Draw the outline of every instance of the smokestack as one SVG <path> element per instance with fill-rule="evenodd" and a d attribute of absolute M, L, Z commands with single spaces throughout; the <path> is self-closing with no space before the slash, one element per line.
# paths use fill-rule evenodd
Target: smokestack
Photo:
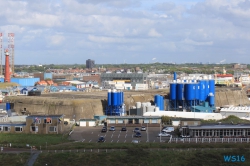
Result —
<path fill-rule="evenodd" d="M 9 53 L 7 48 L 5 51 L 5 75 L 4 82 L 10 82 L 10 73 L 9 58 Z"/>

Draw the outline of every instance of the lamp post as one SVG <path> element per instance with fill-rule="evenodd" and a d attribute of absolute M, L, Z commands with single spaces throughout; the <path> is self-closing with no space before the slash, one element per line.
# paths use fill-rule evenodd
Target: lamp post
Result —
<path fill-rule="evenodd" d="M 149 138 L 148 131 L 149 130 L 148 127 L 148 120 L 147 123 L 147 130 L 146 128 L 147 134 L 147 142 L 149 142 Z"/>

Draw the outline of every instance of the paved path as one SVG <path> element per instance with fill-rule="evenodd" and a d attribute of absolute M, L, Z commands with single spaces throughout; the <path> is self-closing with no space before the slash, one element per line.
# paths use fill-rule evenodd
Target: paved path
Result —
<path fill-rule="evenodd" d="M 40 153 L 41 152 L 35 152 L 34 154 L 33 152 L 28 160 L 27 164 L 25 165 L 29 166 L 33 166 Z"/>

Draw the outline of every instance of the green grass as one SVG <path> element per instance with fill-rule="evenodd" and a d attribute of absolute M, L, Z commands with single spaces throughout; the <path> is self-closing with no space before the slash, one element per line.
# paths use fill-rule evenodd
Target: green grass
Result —
<path fill-rule="evenodd" d="M 231 115 L 226 118 L 219 120 L 202 120 L 201 122 L 202 124 L 211 123 L 219 123 L 217 122 L 226 123 L 232 123 L 233 121 L 233 124 L 240 124 L 238 123 L 244 124 L 248 123 L 249 125 L 250 121 L 248 120 L 241 119 L 236 116 L 232 115 Z"/>
<path fill-rule="evenodd" d="M 25 164 L 30 156 L 30 153 L 24 153 L 16 154 L 0 153 L 0 165 L 3 166 L 20 166 L 25 165 Z"/>
<path fill-rule="evenodd" d="M 105 152 L 95 153 L 85 153 L 81 152 L 75 153 L 41 153 L 33 166 L 51 165 L 56 166 L 64 165 L 77 166 L 81 165 L 90 166 L 100 166 L 98 165 L 107 166 L 111 165 L 128 166 L 153 166 L 151 165 L 164 166 L 168 165 L 177 166 L 209 166 L 214 165 L 218 166 L 231 165 L 250 165 L 250 151 L 234 150 L 226 150 L 228 151 L 220 150 L 194 151 L 155 151 L 145 150 L 139 148 L 135 149 L 129 149 L 126 151 Z M 232 163 L 228 163 L 224 161 L 224 155 L 244 155 L 245 159 L 245 162 Z"/>
<path fill-rule="evenodd" d="M 12 147 L 26 147 L 26 144 L 28 144 L 31 146 L 35 146 L 39 147 L 40 146 L 45 147 L 47 141 L 47 146 L 59 144 L 67 142 L 71 142 L 65 136 L 61 135 L 53 135 L 35 134 L 11 134 L 1 133 L 0 136 L 0 144 L 4 146 L 10 143 Z"/>

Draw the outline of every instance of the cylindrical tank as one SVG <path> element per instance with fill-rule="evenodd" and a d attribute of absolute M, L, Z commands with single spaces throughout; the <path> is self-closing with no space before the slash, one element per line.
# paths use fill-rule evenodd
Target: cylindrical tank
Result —
<path fill-rule="evenodd" d="M 184 100 L 184 84 L 182 83 L 178 83 L 177 86 L 177 100 Z"/>
<path fill-rule="evenodd" d="M 146 108 L 146 112 L 154 112 L 155 106 L 147 106 Z"/>
<path fill-rule="evenodd" d="M 184 87 L 185 90 L 185 94 L 184 92 L 185 96 L 185 100 L 194 100 L 195 98 L 195 84 L 191 83 L 187 83 L 189 84 L 185 84 L 185 89 Z"/>
<path fill-rule="evenodd" d="M 214 98 L 214 94 L 213 93 L 209 93 L 209 104 L 210 106 L 214 106 L 215 102 Z"/>
<path fill-rule="evenodd" d="M 177 75 L 175 71 L 174 74 L 174 80 L 177 80 Z"/>
<path fill-rule="evenodd" d="M 155 107 L 155 112 L 159 112 L 160 108 L 159 110 L 159 107 Z"/>
<path fill-rule="evenodd" d="M 209 93 L 211 93 L 215 94 L 215 80 L 209 80 Z"/>
<path fill-rule="evenodd" d="M 113 106 L 117 106 L 117 94 L 116 90 L 113 90 L 111 93 L 111 101 L 113 102 L 111 102 Z"/>
<path fill-rule="evenodd" d="M 107 98 L 108 102 L 108 106 L 111 106 L 112 105 L 111 98 L 111 90 L 109 88 L 108 93 L 108 100 Z"/>
<path fill-rule="evenodd" d="M 146 113 L 146 109 L 147 103 L 141 103 L 142 114 L 144 115 Z"/>
<path fill-rule="evenodd" d="M 177 88 L 177 84 L 175 83 L 171 83 L 170 86 L 170 100 L 176 100 L 176 96 L 177 92 L 176 93 Z"/>
<path fill-rule="evenodd" d="M 196 86 L 195 91 L 195 98 L 196 100 L 200 100 L 200 87 L 199 83 L 196 83 L 195 86 Z"/>
<path fill-rule="evenodd" d="M 121 95 L 120 91 L 117 91 L 117 105 L 120 106 L 121 104 Z"/>
<path fill-rule="evenodd" d="M 207 103 L 206 101 L 204 104 L 204 108 L 205 106 L 207 108 L 209 105 L 208 101 Z"/>
<path fill-rule="evenodd" d="M 161 97 L 159 94 L 157 97 L 157 106 L 160 107 L 161 107 L 161 102 L 162 104 Z"/>
<path fill-rule="evenodd" d="M 141 108 L 141 102 L 136 102 L 136 107 L 137 109 Z"/>
<path fill-rule="evenodd" d="M 207 80 L 205 80 L 205 100 L 209 99 L 208 98 L 209 90 L 209 81 Z"/>
<path fill-rule="evenodd" d="M 151 102 L 146 102 L 147 106 L 151 106 Z"/>
<path fill-rule="evenodd" d="M 200 101 L 205 101 L 205 96 L 206 98 L 205 93 L 205 81 L 204 80 L 200 80 Z"/>

